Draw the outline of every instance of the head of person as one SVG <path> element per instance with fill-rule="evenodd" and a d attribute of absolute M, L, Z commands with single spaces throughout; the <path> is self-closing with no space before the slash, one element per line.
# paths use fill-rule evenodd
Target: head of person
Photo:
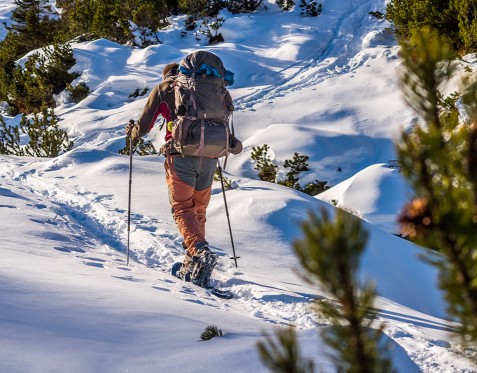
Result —
<path fill-rule="evenodd" d="M 162 75 L 162 79 L 165 80 L 166 78 L 174 76 L 178 74 L 179 63 L 169 63 L 163 68 Z"/>

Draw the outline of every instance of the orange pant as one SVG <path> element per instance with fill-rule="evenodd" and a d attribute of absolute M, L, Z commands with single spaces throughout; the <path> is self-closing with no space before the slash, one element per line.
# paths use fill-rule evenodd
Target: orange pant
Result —
<path fill-rule="evenodd" d="M 180 232 L 184 239 L 184 243 L 189 255 L 194 256 L 196 253 L 196 247 L 208 244 L 205 237 L 206 210 L 210 201 L 213 178 L 217 163 L 216 159 L 193 157 L 183 157 L 179 155 L 174 155 L 167 158 L 164 164 L 166 172 L 166 179 L 169 191 L 169 198 L 171 205 L 174 220 Z"/>

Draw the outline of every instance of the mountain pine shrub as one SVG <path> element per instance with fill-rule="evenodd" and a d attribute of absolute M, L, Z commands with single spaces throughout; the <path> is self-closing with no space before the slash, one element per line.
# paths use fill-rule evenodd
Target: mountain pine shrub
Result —
<path fill-rule="evenodd" d="M 227 10 L 233 14 L 243 13 L 248 12 L 252 12 L 256 10 L 262 4 L 263 0 L 229 0 L 227 3 Z"/>
<path fill-rule="evenodd" d="M 142 96 L 146 95 L 149 90 L 150 89 L 146 87 L 141 90 L 138 87 L 133 93 L 129 94 L 128 98 L 132 98 L 134 99 L 140 96 Z"/>
<path fill-rule="evenodd" d="M 23 151 L 20 144 L 20 132 L 18 126 L 8 126 L 3 118 L 0 114 L 0 154 L 11 155 L 23 155 Z"/>
<path fill-rule="evenodd" d="M 90 91 L 88 86 L 83 82 L 80 82 L 80 83 L 73 87 L 71 84 L 67 83 L 66 85 L 66 89 L 70 94 L 70 98 L 71 102 L 78 103 L 80 102 L 87 97 Z"/>
<path fill-rule="evenodd" d="M 203 19 L 200 27 L 198 31 L 201 35 L 202 34 L 207 37 L 208 43 L 210 45 L 218 44 L 225 41 L 221 33 L 218 31 L 223 24 L 225 20 L 224 18 L 217 15 L 214 16 L 208 17 Z"/>
<path fill-rule="evenodd" d="M 338 306 L 331 302 L 317 302 L 317 310 L 331 321 L 331 327 L 324 329 L 322 333 L 322 338 L 337 354 L 335 358 L 339 371 L 354 372 L 389 372 L 393 371 L 392 367 L 385 350 L 386 346 L 380 347 L 384 325 L 376 323 L 376 313 L 374 307 L 375 293 L 373 285 L 369 283 L 359 284 L 357 280 L 357 270 L 360 258 L 365 248 L 369 233 L 363 229 L 359 218 L 338 208 L 333 219 L 326 210 L 322 208 L 320 216 L 310 213 L 307 221 L 302 223 L 303 238 L 294 242 L 294 248 L 301 265 L 305 270 L 304 278 L 310 278 L 320 286 L 337 302 Z"/>
<path fill-rule="evenodd" d="M 302 357 L 296 335 L 296 332 L 293 326 L 285 329 L 277 331 L 274 336 L 266 336 L 264 341 L 259 342 L 257 346 L 261 360 L 271 372 L 294 373 L 314 373 L 314 365 L 313 361 Z"/>
<path fill-rule="evenodd" d="M 338 208 L 333 219 L 326 210 L 322 208 L 320 216 L 312 212 L 302 224 L 303 238 L 295 241 L 293 245 L 295 252 L 304 271 L 303 276 L 308 282 L 315 283 L 326 292 L 333 301 L 317 301 L 313 310 L 328 318 L 332 326 L 321 329 L 322 340 L 336 352 L 333 356 L 338 372 L 372 373 L 377 372 L 394 372 L 386 351 L 387 347 L 382 344 L 383 332 L 383 325 L 377 323 L 374 305 L 375 295 L 374 287 L 370 283 L 359 284 L 357 280 L 357 268 L 369 235 L 362 227 L 358 218 Z M 270 338 L 259 344 L 259 351 L 263 362 L 269 367 L 276 367 L 275 372 L 313 372 L 312 364 L 299 357 L 298 341 L 291 330 L 276 333 L 277 343 Z"/>
<path fill-rule="evenodd" d="M 135 153 L 141 156 L 154 155 L 159 153 L 150 140 L 146 140 L 143 138 L 138 138 L 133 141 L 133 154 Z M 126 137 L 125 143 L 125 147 L 119 150 L 119 154 L 126 155 L 130 155 L 130 142 L 129 137 Z"/>
<path fill-rule="evenodd" d="M 460 122 L 458 117 L 448 106 L 439 90 L 455 73 L 456 62 L 453 62 L 456 55 L 448 43 L 439 36 L 438 32 L 429 28 L 424 28 L 413 34 L 409 41 L 402 44 L 401 55 L 404 67 L 400 80 L 407 102 L 422 118 L 420 123 L 414 127 L 411 133 L 403 132 L 397 146 L 398 159 L 403 175 L 407 178 L 414 190 L 415 196 L 404 208 L 399 218 L 403 234 L 420 245 L 437 250 L 441 255 L 426 258 L 439 269 L 439 285 L 444 292 L 448 307 L 448 313 L 461 323 L 459 329 L 463 342 L 476 346 L 477 338 L 477 234 L 477 147 L 477 82 L 465 82 L 461 101 L 466 104 L 466 115 L 468 120 Z"/>
<path fill-rule="evenodd" d="M 295 152 L 292 160 L 285 160 L 283 165 L 285 168 L 290 169 L 286 174 L 286 179 L 277 183 L 294 189 L 301 190 L 299 182 L 298 175 L 302 172 L 307 171 L 311 171 L 307 162 L 309 157 L 305 155 L 301 155 Z"/>
<path fill-rule="evenodd" d="M 315 17 L 321 14 L 322 10 L 322 4 L 317 2 L 316 0 L 301 0 L 299 6 L 301 10 L 300 14 L 303 16 L 310 17 Z"/>
<path fill-rule="evenodd" d="M 179 0 L 179 7 L 180 11 L 196 20 L 202 15 L 204 15 L 205 11 L 207 7 L 207 0 Z"/>
<path fill-rule="evenodd" d="M 76 62 L 70 45 L 58 45 L 43 48 L 41 52 L 35 53 L 27 58 L 24 66 L 15 65 L 10 73 L 3 76 L 7 81 L 0 85 L 6 87 L 7 93 L 6 102 L 11 106 L 12 114 L 23 113 L 31 113 L 39 111 L 44 106 L 52 108 L 55 106 L 54 95 L 59 93 L 65 89 L 74 79 L 78 77 L 78 73 L 70 73 L 69 70 Z"/>
<path fill-rule="evenodd" d="M 147 47 L 148 45 L 160 43 L 159 39 L 156 32 L 159 29 L 168 25 L 166 15 L 168 15 L 168 9 L 166 3 L 162 1 L 157 1 L 153 2 L 149 1 L 145 2 L 144 1 L 138 6 L 133 8 L 132 19 L 136 27 L 135 31 L 139 32 L 141 41 L 140 45 L 143 47 Z"/>
<path fill-rule="evenodd" d="M 277 0 L 276 3 L 281 9 L 287 11 L 292 10 L 295 5 L 295 4 L 294 0 Z"/>
<path fill-rule="evenodd" d="M 370 15 L 376 19 L 378 20 L 382 20 L 385 19 L 385 14 L 379 11 L 373 11 L 369 12 L 369 14 Z"/>
<path fill-rule="evenodd" d="M 477 3 L 473 0 L 430 0 L 426 1 L 404 0 L 392 0 L 387 3 L 386 12 L 386 19 L 393 23 L 398 36 L 408 39 L 414 30 L 418 30 L 425 26 L 430 27 L 438 32 L 441 37 L 448 42 L 462 55 L 477 51 Z"/>
<path fill-rule="evenodd" d="M 7 126 L 3 117 L 0 116 L 0 154 L 5 154 L 21 156 L 50 157 L 55 157 L 69 150 L 73 147 L 73 141 L 70 140 L 66 132 L 58 127 L 58 117 L 54 114 L 53 110 L 43 107 L 41 114 L 35 113 L 31 121 L 26 115 L 23 115 L 19 126 Z M 28 138 L 27 144 L 21 146 L 21 135 L 23 135 Z"/>
<path fill-rule="evenodd" d="M 262 146 L 257 146 L 252 148 L 251 158 L 256 162 L 254 168 L 259 171 L 258 175 L 261 180 L 270 182 L 274 183 L 276 179 L 277 171 L 277 166 L 273 164 L 268 153 L 270 148 L 266 143 Z"/>
<path fill-rule="evenodd" d="M 229 190 L 233 189 L 233 181 L 229 178 L 223 175 L 223 171 L 222 173 L 222 177 L 224 188 L 224 190 Z M 217 168 L 214 174 L 214 176 L 213 180 L 217 182 L 221 182 L 220 173 L 218 168 Z"/>
<path fill-rule="evenodd" d="M 16 6 L 13 10 L 11 16 L 11 25 L 6 27 L 8 31 L 7 35 L 8 43 L 13 44 L 13 58 L 18 59 L 30 51 L 44 47 L 52 43 L 55 39 L 58 29 L 59 21 L 56 14 L 52 11 L 50 0 L 14 0 Z"/>
<path fill-rule="evenodd" d="M 295 189 L 312 196 L 319 194 L 329 188 L 326 181 L 321 181 L 317 180 L 308 183 L 302 188 L 299 182 L 299 176 L 301 172 L 311 171 L 307 162 L 309 157 L 295 152 L 293 158 L 285 160 L 283 165 L 285 169 L 289 169 L 286 174 L 286 178 L 277 182 L 277 172 L 278 166 L 272 162 L 268 154 L 270 148 L 266 143 L 262 147 L 258 146 L 252 148 L 251 158 L 256 162 L 254 168 L 259 171 L 258 175 L 261 180 L 280 184 Z"/>
<path fill-rule="evenodd" d="M 58 117 L 54 114 L 53 110 L 43 107 L 41 115 L 37 113 L 33 115 L 33 121 L 29 120 L 26 115 L 23 115 L 20 124 L 21 131 L 27 135 L 29 139 L 23 150 L 24 155 L 40 157 L 55 157 L 69 150 L 73 147 L 73 141 L 70 140 L 66 132 L 58 127 Z"/>
<path fill-rule="evenodd" d="M 323 181 L 315 180 L 315 181 L 307 183 L 304 187 L 299 189 L 304 193 L 313 196 L 317 195 L 321 193 L 330 188 L 327 184 L 327 181 Z"/>

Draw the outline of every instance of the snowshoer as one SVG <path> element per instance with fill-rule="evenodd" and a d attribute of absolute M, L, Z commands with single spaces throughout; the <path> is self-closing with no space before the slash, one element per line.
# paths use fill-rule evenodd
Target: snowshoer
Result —
<path fill-rule="evenodd" d="M 211 271 L 217 260 L 217 255 L 211 252 L 206 237 L 206 212 L 211 196 L 212 183 L 218 161 L 216 157 L 202 150 L 189 154 L 182 148 L 190 148 L 192 140 L 177 137 L 179 132 L 182 136 L 182 127 L 178 131 L 177 126 L 187 123 L 187 132 L 192 134 L 195 124 L 199 128 L 198 133 L 202 133 L 202 138 L 197 140 L 197 148 L 203 149 L 209 140 L 204 138 L 204 127 L 210 122 L 196 113 L 192 115 L 192 108 L 188 108 L 183 102 L 193 101 L 194 105 L 201 104 L 199 99 L 181 97 L 189 87 L 195 86 L 196 80 L 203 79 L 197 91 L 210 85 L 206 79 L 206 73 L 200 72 L 201 76 L 187 70 L 188 75 L 184 75 L 179 79 L 184 68 L 184 62 L 187 58 L 186 66 L 195 70 L 193 62 L 201 61 L 202 66 L 208 66 L 206 62 L 221 60 L 210 52 L 198 51 L 187 56 L 180 64 L 172 63 L 165 66 L 163 70 L 163 80 L 151 92 L 140 116 L 134 125 L 130 124 L 126 127 L 126 134 L 134 140 L 149 133 L 160 114 L 167 122 L 165 138 L 166 142 L 161 148 L 160 153 L 166 157 L 164 164 L 173 218 L 183 238 L 183 248 L 187 251 L 178 275 L 183 279 L 207 288 Z M 241 150 L 241 144 L 233 135 L 228 133 L 228 120 L 226 126 L 226 149 L 218 157 L 231 153 L 236 154 Z M 193 82 L 188 81 L 192 75 Z M 209 97 L 213 97 L 215 95 L 205 94 Z M 217 91 L 216 84 L 212 88 Z M 223 123 L 228 118 L 223 117 Z M 203 117 L 210 117 L 204 113 Z M 234 110 L 232 106 L 228 111 Z"/>

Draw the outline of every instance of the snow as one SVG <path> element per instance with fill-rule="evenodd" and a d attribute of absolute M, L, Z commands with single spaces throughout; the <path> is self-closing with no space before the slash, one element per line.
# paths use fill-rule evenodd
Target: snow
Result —
<path fill-rule="evenodd" d="M 77 63 L 72 70 L 82 73 L 75 83 L 86 82 L 92 94 L 75 106 L 59 98 L 60 125 L 75 141 L 74 149 L 54 159 L 1 156 L 0 179 L 1 248 L 0 253 L 0 363 L 4 372 L 190 372 L 266 372 L 255 347 L 264 335 L 286 325 L 297 325 L 302 350 L 324 372 L 335 372 L 333 362 L 319 335 L 328 323 L 312 313 L 309 300 L 326 295 L 320 289 L 302 280 L 291 242 L 300 237 L 299 224 L 310 210 L 343 208 L 360 217 L 371 235 L 359 269 L 360 279 L 375 282 L 379 296 L 376 306 L 390 343 L 393 363 L 399 372 L 475 372 L 470 362 L 459 353 L 460 341 L 453 333 L 457 324 L 448 320 L 443 295 L 437 286 L 437 271 L 421 258 L 431 252 L 398 237 L 397 214 L 412 192 L 395 166 L 394 142 L 401 130 L 411 127 L 415 117 L 402 99 L 397 83 L 398 47 L 384 22 L 373 19 L 367 12 L 385 9 L 385 0 L 323 0 L 323 14 L 315 18 L 300 18 L 298 6 L 293 12 L 280 12 L 273 3 L 265 2 L 269 9 L 235 16 L 224 12 L 224 43 L 209 48 L 204 41 L 180 37 L 181 17 L 174 18 L 172 26 L 158 34 L 162 43 L 141 50 L 102 39 L 73 45 Z M 228 258 L 232 252 L 220 183 L 214 184 L 207 225 L 208 239 L 220 257 L 213 281 L 235 293 L 235 300 L 224 301 L 171 277 L 168 272 L 174 262 L 182 259 L 181 239 L 171 217 L 161 156 L 133 157 L 131 263 L 126 267 L 129 157 L 117 154 L 124 145 L 124 128 L 129 119 L 138 117 L 147 97 L 128 98 L 136 89 L 151 88 L 160 81 L 162 67 L 201 47 L 218 54 L 237 79 L 231 90 L 237 109 L 234 115 L 235 134 L 244 142 L 244 152 L 228 159 L 226 175 L 234 184 L 227 197 L 239 268 Z M 279 185 L 259 181 L 250 158 L 253 146 L 270 145 L 272 159 L 281 165 L 296 152 L 308 155 L 311 172 L 302 175 L 302 181 L 323 180 L 333 187 L 315 198 Z M 198 341 L 203 329 L 213 323 L 227 334 L 207 342 Z M 14 0 L 0 4 L 0 19 L 9 19 Z M 164 133 L 155 128 L 149 136 L 156 146 L 162 145 Z M 11 124 L 18 124 L 19 117 L 6 119 Z"/>
<path fill-rule="evenodd" d="M 11 14 L 14 9 L 15 9 L 15 5 L 13 1 L 7 0 L 8 1 L 3 1 L 0 5 L 0 40 L 4 39 L 7 33 L 6 25 L 7 26 L 10 24 Z"/>

